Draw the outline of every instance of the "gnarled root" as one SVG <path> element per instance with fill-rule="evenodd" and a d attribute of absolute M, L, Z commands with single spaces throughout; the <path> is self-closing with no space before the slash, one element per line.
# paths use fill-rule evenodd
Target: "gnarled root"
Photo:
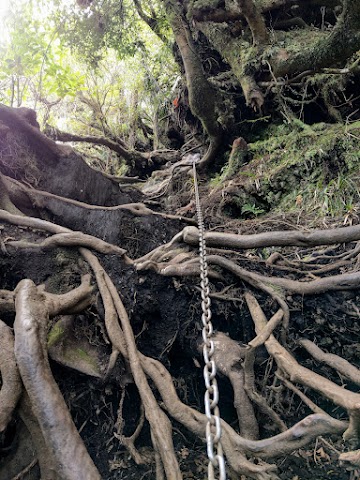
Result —
<path fill-rule="evenodd" d="M 11 330 L 4 322 L 0 320 L 0 368 L 2 383 L 0 394 L 0 432 L 4 431 L 11 419 L 14 410 L 19 400 L 22 390 L 22 385 L 14 353 L 14 338 Z"/>
<path fill-rule="evenodd" d="M 335 369 L 342 375 L 346 378 L 360 386 L 360 370 L 351 364 L 346 360 L 336 355 L 330 353 L 326 353 L 322 351 L 319 347 L 309 340 L 305 339 L 299 340 L 299 344 L 306 349 L 309 354 L 317 361 L 325 363 L 331 367 Z"/>
<path fill-rule="evenodd" d="M 116 349 L 118 349 L 129 362 L 130 368 L 139 392 L 145 411 L 145 415 L 150 424 L 152 437 L 155 450 L 159 455 L 168 479 L 175 480 L 181 480 L 182 476 L 176 458 L 172 441 L 172 428 L 169 419 L 160 408 L 154 396 L 148 383 L 144 372 L 144 368 L 140 361 L 139 353 L 136 347 L 134 336 L 127 313 L 116 289 L 110 278 L 102 268 L 96 257 L 91 253 L 85 249 L 80 249 L 81 253 L 91 266 L 95 274 L 103 300 L 105 311 L 107 310 L 105 321 L 109 337 Z M 121 323 L 121 329 L 118 322 L 118 318 Z"/>
<path fill-rule="evenodd" d="M 60 478 L 66 480 L 100 480 L 100 475 L 91 459 L 75 426 L 59 389 L 52 375 L 48 361 L 46 343 L 46 329 L 49 318 L 49 311 L 46 305 L 45 295 L 38 291 L 34 283 L 29 280 L 24 280 L 19 283 L 16 292 L 16 317 L 14 326 L 15 334 L 15 355 L 23 383 L 31 403 L 31 408 L 38 422 L 47 447 L 53 459 Z"/>
<path fill-rule="evenodd" d="M 343 435 L 345 440 L 358 439 L 360 430 L 360 395 L 345 389 L 337 385 L 333 382 L 310 370 L 301 366 L 289 352 L 271 335 L 264 344 L 270 354 L 275 360 L 279 368 L 289 377 L 292 382 L 296 382 L 314 389 L 322 394 L 338 405 L 346 409 L 349 415 L 350 423 Z M 267 320 L 260 306 L 254 296 L 246 291 L 245 297 L 258 334 L 266 325 Z"/>

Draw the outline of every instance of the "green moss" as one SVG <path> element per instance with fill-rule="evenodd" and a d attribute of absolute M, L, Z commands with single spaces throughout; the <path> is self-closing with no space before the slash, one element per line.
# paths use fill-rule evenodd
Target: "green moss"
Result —
<path fill-rule="evenodd" d="M 48 334 L 47 340 L 47 344 L 48 348 L 49 348 L 56 344 L 62 339 L 65 332 L 65 331 L 62 325 L 58 322 L 53 327 Z"/>
<path fill-rule="evenodd" d="M 80 348 L 78 348 L 73 351 L 74 356 L 76 356 L 80 359 L 82 359 L 91 364 L 95 367 L 97 367 L 97 364 L 93 357 L 92 357 L 84 350 Z"/>
<path fill-rule="evenodd" d="M 241 168 L 233 180 L 238 187 L 231 196 L 228 191 L 226 204 L 235 208 L 236 216 L 243 217 L 242 207 L 247 204 L 258 214 L 263 210 L 267 212 L 293 212 L 311 214 L 321 217 L 343 217 L 345 222 L 350 223 L 360 209 L 360 170 L 359 166 L 360 154 L 359 142 L 360 136 L 360 121 L 347 125 L 339 124 L 316 124 L 311 126 L 305 125 L 298 120 L 291 125 L 273 125 L 268 131 L 268 137 L 248 145 L 252 160 Z M 220 187 L 228 175 L 229 165 L 225 165 L 224 169 L 212 182 L 212 186 Z"/>
<path fill-rule="evenodd" d="M 310 212 L 317 209 L 324 215 L 338 215 L 344 213 L 349 198 L 351 203 L 360 201 L 359 192 L 360 187 L 359 170 L 360 151 L 358 144 L 358 135 L 360 135 L 360 121 L 349 125 L 326 125 L 322 124 L 304 128 L 299 123 L 295 123 L 293 131 L 283 134 L 284 127 L 279 127 L 280 135 L 274 135 L 266 140 L 254 143 L 249 146 L 254 157 L 253 163 L 259 162 L 258 177 L 262 169 L 263 189 L 267 201 L 271 207 L 281 211 L 288 210 L 305 209 Z M 270 187 L 266 193 L 266 184 Z"/>

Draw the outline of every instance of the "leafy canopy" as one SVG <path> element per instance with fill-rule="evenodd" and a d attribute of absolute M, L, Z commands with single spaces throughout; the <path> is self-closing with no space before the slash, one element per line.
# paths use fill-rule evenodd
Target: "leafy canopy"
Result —
<path fill-rule="evenodd" d="M 101 2 L 66 0 L 17 0 L 11 4 L 10 13 L 5 20 L 8 36 L 1 44 L 0 73 L 0 102 L 12 106 L 27 106 L 37 109 L 43 122 L 51 120 L 53 124 L 82 133 L 91 131 L 95 109 L 100 111 L 113 135 L 123 135 L 134 114 L 133 96 L 137 97 L 136 106 L 137 112 L 151 124 L 154 117 L 169 100 L 169 95 L 179 73 L 170 49 L 170 31 L 160 2 L 152 2 L 151 7 L 146 3 L 141 7 L 146 15 L 155 16 L 163 37 L 169 39 L 169 43 L 163 43 L 140 17 L 131 0 L 105 0 Z"/>

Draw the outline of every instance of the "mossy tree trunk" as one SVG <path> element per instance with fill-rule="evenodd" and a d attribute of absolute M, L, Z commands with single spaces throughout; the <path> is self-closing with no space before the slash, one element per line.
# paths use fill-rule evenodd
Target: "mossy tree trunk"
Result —
<path fill-rule="evenodd" d="M 192 113 L 200 119 L 203 126 L 210 139 L 210 145 L 208 151 L 202 160 L 202 164 L 206 165 L 212 161 L 221 143 L 223 132 L 223 127 L 218 120 L 220 107 L 222 100 L 220 93 L 215 90 L 210 84 L 205 76 L 200 58 L 197 52 L 197 47 L 192 37 L 192 34 L 184 13 L 176 0 L 167 0 L 166 5 L 168 18 L 172 28 L 176 42 L 180 52 L 184 67 L 189 96 L 189 103 Z"/>

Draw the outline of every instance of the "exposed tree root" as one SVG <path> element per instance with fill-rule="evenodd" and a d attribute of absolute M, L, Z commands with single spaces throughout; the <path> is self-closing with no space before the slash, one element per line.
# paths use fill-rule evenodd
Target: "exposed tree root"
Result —
<path fill-rule="evenodd" d="M 255 415 L 254 409 L 245 389 L 245 374 L 241 367 L 241 363 L 244 359 L 246 353 L 244 348 L 224 334 L 219 332 L 214 335 L 213 339 L 215 348 L 214 359 L 216 365 L 220 372 L 228 377 L 232 385 L 234 393 L 234 406 L 237 412 L 239 423 L 239 431 L 241 436 L 255 440 L 259 438 L 259 427 Z"/>
<path fill-rule="evenodd" d="M 319 407 L 313 402 L 291 382 L 284 377 L 277 371 L 275 374 L 276 377 L 281 380 L 281 381 L 285 386 L 296 394 L 314 413 L 323 414 L 325 415 L 326 413 L 324 410 Z"/>
<path fill-rule="evenodd" d="M 360 449 L 358 450 L 347 452 L 340 454 L 339 459 L 341 461 L 349 463 L 357 467 L 360 467 Z"/>
<path fill-rule="evenodd" d="M 44 240 L 40 243 L 33 243 L 25 241 L 8 241 L 7 245 L 17 248 L 39 248 L 43 250 L 51 249 L 63 246 L 77 246 L 81 245 L 86 248 L 88 248 L 107 254 L 116 254 L 121 256 L 125 254 L 126 250 L 120 248 L 114 245 L 107 244 L 107 243 L 88 235 L 77 232 L 73 232 L 67 233 L 56 234 L 51 237 Z"/>
<path fill-rule="evenodd" d="M 266 276 L 251 272 L 239 266 L 234 262 L 218 255 L 209 255 L 208 260 L 209 264 L 221 266 L 243 280 L 257 288 L 271 293 L 286 311 L 288 310 L 281 298 L 286 292 L 303 295 L 318 294 L 328 291 L 339 290 L 354 289 L 360 285 L 360 272 L 349 273 L 345 274 L 331 276 L 307 282 L 293 280 L 283 278 Z M 193 261 L 175 265 L 157 265 L 153 262 L 137 264 L 137 269 L 145 269 L 150 267 L 162 275 L 173 276 L 188 276 L 195 275 L 197 267 Z M 280 291 L 281 295 L 277 295 L 276 291 Z"/>
<path fill-rule="evenodd" d="M 17 215 L 13 215 L 3 210 L 0 210 L 0 220 L 16 225 L 24 226 L 46 231 L 55 235 L 55 238 L 52 237 L 39 244 L 34 244 L 26 242 L 15 242 L 14 246 L 20 248 L 45 248 L 53 248 L 58 245 L 67 246 L 72 246 L 76 245 L 75 239 L 78 239 L 77 246 L 91 247 L 93 249 L 100 252 L 109 254 L 110 253 L 124 256 L 126 261 L 133 262 L 125 256 L 125 250 L 103 241 L 103 240 L 78 232 L 74 232 L 67 228 L 36 218 L 24 217 Z"/>
<path fill-rule="evenodd" d="M 125 396 L 125 388 L 122 393 L 122 394 L 118 411 L 118 415 L 116 423 L 117 433 L 114 433 L 115 437 L 118 438 L 122 445 L 124 445 L 129 452 L 133 459 L 137 465 L 142 464 L 146 462 L 136 448 L 135 443 L 144 425 L 145 419 L 145 414 L 144 409 L 142 404 L 141 407 L 141 414 L 139 422 L 134 432 L 130 437 L 126 437 L 123 433 L 123 427 L 125 422 L 122 415 L 122 407 Z"/>
<path fill-rule="evenodd" d="M 320 435 L 343 434 L 346 440 L 358 439 L 360 428 L 360 395 L 350 391 L 300 365 L 272 334 L 282 321 L 285 333 L 291 315 L 284 295 L 289 293 L 308 294 L 357 287 L 360 283 L 360 274 L 356 272 L 305 281 L 262 275 L 241 267 L 232 260 L 216 255 L 208 255 L 208 263 L 221 268 L 270 296 L 277 302 L 280 308 L 268 322 L 260 306 L 253 295 L 246 291 L 244 295 L 256 328 L 256 337 L 243 347 L 219 331 L 214 338 L 216 363 L 220 372 L 228 377 L 234 389 L 234 405 L 238 414 L 240 434 L 222 419 L 222 443 L 229 467 L 237 474 L 258 480 L 277 479 L 276 466 L 262 461 L 288 453 L 307 444 Z M 128 364 L 141 398 L 145 416 L 149 423 L 155 454 L 157 478 L 176 480 L 182 477 L 172 441 L 172 428 L 169 418 L 160 407 L 149 384 L 150 379 L 160 396 L 163 406 L 169 415 L 204 441 L 206 416 L 180 401 L 169 372 L 159 361 L 144 355 L 138 351 L 129 318 L 115 286 L 95 255 L 89 251 L 89 247 L 104 254 L 117 254 L 128 264 L 134 264 L 138 270 L 153 269 L 163 275 L 194 275 L 198 273 L 198 259 L 192 255 L 192 247 L 198 235 L 197 228 L 187 227 L 167 244 L 134 261 L 127 258 L 123 249 L 94 238 L 45 221 L 0 211 L 0 221 L 46 231 L 53 235 L 39 243 L 9 240 L 7 246 L 21 248 L 55 248 L 59 245 L 77 247 L 93 271 L 104 307 L 106 329 L 113 348 L 111 368 L 120 352 Z M 87 453 L 53 378 L 47 361 L 46 328 L 50 316 L 75 312 L 90 305 L 93 289 L 86 275 L 78 288 L 62 295 L 49 294 L 29 280 L 21 281 L 15 292 L 0 290 L 0 312 L 16 312 L 15 331 L 15 354 L 22 381 L 27 393 L 20 406 L 21 414 L 32 435 L 37 435 L 36 446 L 43 477 L 52 480 L 101 478 Z M 279 367 L 278 377 L 291 389 L 315 412 L 289 428 L 256 389 L 254 367 L 256 349 L 263 344 Z M 290 245 L 311 246 L 354 241 L 360 238 L 360 227 L 347 227 L 336 231 L 295 232 L 282 232 L 247 236 L 207 233 L 207 241 L 216 247 L 241 248 L 254 248 L 273 245 Z M 12 354 L 11 340 L 5 340 L 10 349 L 3 349 L 0 362 L 3 384 L 0 395 L 11 399 L 0 425 L 4 429 L 8 423 L 19 397 L 16 366 L 12 362 L 10 384 L 3 372 Z M 351 423 L 336 420 L 313 404 L 292 382 L 296 382 L 316 390 L 331 401 L 347 410 Z M 317 361 L 323 361 L 354 382 L 359 383 L 358 370 L 337 356 L 324 353 L 311 342 L 302 339 L 301 344 Z M 272 420 L 281 433 L 266 439 L 258 440 L 259 432 L 254 405 Z M 134 443 L 143 423 L 142 419 L 133 436 L 126 439 L 120 431 L 119 439 L 139 464 L 143 461 Z M 351 452 L 342 459 L 356 464 L 358 456 L 356 452 Z M 224 280 L 224 276 L 213 269 L 213 278 Z M 6 335 L 11 334 L 9 327 L 4 325 Z"/>
<path fill-rule="evenodd" d="M 360 398 L 358 394 L 348 391 L 344 400 L 344 390 L 328 380 L 300 366 L 277 341 L 276 344 L 282 353 L 280 354 L 277 349 L 270 350 L 268 346 L 274 342 L 272 333 L 283 317 L 284 312 L 281 308 L 273 317 L 270 322 L 261 322 L 261 328 L 257 325 L 257 337 L 248 343 L 250 347 L 255 348 L 264 343 L 281 367 L 283 371 L 290 375 L 291 379 L 312 387 L 348 410 L 350 420 L 350 424 L 344 434 L 345 439 L 357 438 L 358 434 L 357 410 Z M 281 307 L 285 306 L 284 310 L 288 312 L 284 297 L 285 292 L 304 294 L 312 294 L 330 290 L 353 288 L 359 284 L 360 277 L 357 272 L 318 279 L 308 282 L 303 282 L 275 277 L 266 277 L 243 269 L 231 261 L 219 256 L 209 255 L 208 262 L 223 267 L 252 285 L 269 293 L 281 301 Z M 305 245 L 315 245 L 336 243 L 340 240 L 344 242 L 355 240 L 359 236 L 360 228 L 351 228 L 340 231 L 319 231 L 309 234 L 301 232 L 285 232 L 284 238 L 280 240 L 280 232 L 274 237 L 274 233 L 250 236 L 246 239 L 246 248 L 276 244 L 274 243 Z M 142 269 L 150 265 L 163 275 L 194 275 L 194 261 L 185 260 L 187 253 L 182 257 L 180 263 L 170 261 L 166 264 L 160 262 L 167 257 L 171 259 L 171 249 L 177 252 L 182 240 L 190 238 L 185 236 L 187 232 L 197 233 L 197 229 L 187 227 L 183 232 L 175 237 L 168 245 L 160 247 L 146 256 L 136 261 L 137 268 Z M 339 428 L 343 433 L 347 425 L 337 421 L 326 415 L 303 395 L 302 399 L 318 413 L 314 418 L 324 420 L 324 428 Z M 226 357 L 231 349 L 225 346 L 229 341 L 227 338 L 217 362 L 221 371 L 228 376 L 236 363 L 236 359 L 227 361 Z M 234 248 L 239 247 L 239 242 L 244 248 L 243 237 L 233 235 L 230 242 L 222 242 L 223 238 L 229 238 L 224 234 L 213 234 L 215 239 L 212 244 Z M 251 400 L 259 405 L 263 405 L 265 410 L 274 421 L 282 430 L 286 430 L 285 425 L 276 414 L 270 412 L 268 405 L 250 394 Z M 237 393 L 241 392 L 241 376 L 237 375 L 235 382 L 237 386 Z M 251 390 L 252 381 L 248 381 L 247 389 L 248 395 Z M 277 294 L 279 287 L 284 291 L 281 295 Z M 242 397 L 242 407 L 243 411 L 246 403 Z M 346 366 L 340 370 L 337 363 L 335 368 L 343 372 Z M 242 354 L 238 357 L 238 362 L 246 355 Z M 291 385 L 288 381 L 284 379 L 284 384 Z M 354 373 L 358 374 L 358 370 L 353 367 Z M 240 470 L 244 473 L 244 464 Z M 303 375 L 307 372 L 305 382 Z M 208 238 L 212 238 L 208 232 Z M 247 368 L 251 370 L 248 363 Z M 192 240 L 186 243 L 193 243 Z"/>
<path fill-rule="evenodd" d="M 0 320 L 0 369 L 2 381 L 2 384 L 0 392 L 0 432 L 3 432 L 11 419 L 14 410 L 19 400 L 22 390 L 22 386 L 20 376 L 17 367 L 14 352 L 14 338 L 11 330 L 5 323 Z"/>
<path fill-rule="evenodd" d="M 280 289 L 284 292 L 306 295 L 322 293 L 327 291 L 338 290 L 342 290 L 356 288 L 360 283 L 360 272 L 337 275 L 314 280 L 307 282 L 303 282 L 276 277 L 268 277 L 248 271 L 240 267 L 233 262 L 219 256 L 208 256 L 209 263 L 224 267 L 229 271 L 251 284 L 260 289 L 263 284 L 267 287 Z"/>
<path fill-rule="evenodd" d="M 296 382 L 309 387 L 318 391 L 336 404 L 344 408 L 348 411 L 350 422 L 349 426 L 343 435 L 345 440 L 356 440 L 359 438 L 360 426 L 360 395 L 345 389 L 337 385 L 333 382 L 310 370 L 298 364 L 294 357 L 271 335 L 265 343 L 265 345 L 270 355 L 272 355 L 280 369 L 289 377 L 292 382 Z M 251 314 L 255 324 L 256 331 L 259 332 L 266 326 L 267 320 L 260 306 L 254 296 L 246 291 L 245 297 Z"/>
<path fill-rule="evenodd" d="M 346 378 L 360 386 L 360 370 L 353 366 L 346 360 L 342 358 L 337 355 L 323 352 L 319 347 L 309 340 L 305 339 L 301 339 L 299 342 L 301 346 L 303 346 L 314 359 L 320 362 L 326 363 L 326 364 L 335 369 L 342 375 Z"/>
<path fill-rule="evenodd" d="M 26 474 L 30 472 L 33 467 L 38 463 L 37 459 L 35 459 L 21 471 L 21 472 L 11 479 L 12 480 L 22 480 Z"/>
<path fill-rule="evenodd" d="M 264 415 L 268 416 L 275 426 L 282 432 L 287 430 L 287 426 L 281 418 L 268 404 L 265 398 L 259 394 L 256 388 L 255 383 L 254 363 L 255 361 L 255 353 L 254 349 L 246 349 L 245 356 L 243 364 L 244 375 L 245 379 L 244 386 L 246 392 L 251 401 L 255 404 Z"/>
<path fill-rule="evenodd" d="M 334 433 L 343 433 L 347 427 L 347 423 L 336 420 L 329 415 L 311 415 L 281 434 L 266 439 L 254 441 L 239 436 L 231 426 L 222 421 L 223 434 L 222 442 L 228 463 L 236 472 L 247 475 L 251 478 L 260 479 L 270 478 L 277 467 L 268 464 L 256 465 L 247 459 L 246 455 L 262 458 L 271 458 L 288 453 L 310 442 L 319 435 Z M 154 382 L 161 396 L 167 410 L 172 417 L 184 425 L 191 431 L 202 438 L 204 434 L 207 417 L 181 402 L 178 397 L 170 374 L 161 363 L 156 360 L 141 355 L 142 364 L 146 372 Z"/>
<path fill-rule="evenodd" d="M 17 215 L 22 215 L 22 213 L 13 203 L 10 198 L 7 190 L 5 186 L 5 180 L 3 175 L 0 171 L 0 208 L 6 210 L 11 213 Z"/>
<path fill-rule="evenodd" d="M 271 318 L 268 322 L 266 326 L 259 332 L 255 338 L 248 343 L 249 346 L 255 349 L 261 345 L 263 345 L 279 324 L 280 323 L 282 319 L 284 314 L 282 310 L 278 310 Z"/>
<path fill-rule="evenodd" d="M 61 480 L 61 478 L 58 474 L 58 470 L 55 459 L 51 451 L 47 445 L 39 424 L 32 409 L 30 400 L 28 394 L 24 392 L 20 403 L 19 414 L 26 427 L 31 435 L 32 441 L 35 448 L 42 477 L 51 480 Z"/>
<path fill-rule="evenodd" d="M 205 234 L 206 244 L 210 246 L 239 249 L 249 249 L 273 246 L 290 246 L 309 247 L 325 245 L 334 245 L 340 243 L 347 243 L 360 240 L 360 225 L 354 225 L 352 226 L 334 229 L 320 230 L 315 230 L 308 232 L 295 230 L 266 232 L 252 235 L 239 235 L 227 233 L 207 232 Z M 196 247 L 198 240 L 198 231 L 196 227 L 186 227 L 183 231 L 183 241 Z"/>
<path fill-rule="evenodd" d="M 87 210 L 98 210 L 107 211 L 126 210 L 136 216 L 156 215 L 165 218 L 180 220 L 192 225 L 196 223 L 191 219 L 188 218 L 156 211 L 152 210 L 143 203 L 129 203 L 112 206 L 108 206 L 94 205 L 60 196 L 44 191 L 31 189 L 23 185 L 19 182 L 8 177 L 4 177 L 4 180 L 7 184 L 11 199 L 16 203 L 18 203 L 20 197 L 25 195 L 29 200 L 30 204 L 34 207 L 46 210 L 51 212 L 54 210 L 54 206 L 59 202 L 80 207 Z M 22 213 L 17 209 L 17 214 Z"/>
<path fill-rule="evenodd" d="M 59 477 L 68 480 L 82 479 L 87 480 L 100 479 L 100 475 L 88 454 L 81 438 L 72 420 L 64 400 L 50 370 L 47 354 L 46 339 L 46 329 L 49 317 L 44 294 L 39 292 L 33 282 L 29 280 L 24 280 L 19 283 L 16 293 L 16 317 L 14 326 L 15 334 L 15 355 L 22 380 L 31 403 L 31 408 L 35 415 L 49 450 L 54 460 Z"/>
<path fill-rule="evenodd" d="M 93 289 L 90 285 L 90 275 L 84 275 L 80 286 L 67 293 L 61 295 L 57 295 L 46 292 L 44 299 L 45 304 L 50 316 L 74 313 L 81 311 L 88 307 L 92 302 L 92 297 Z M 16 290 L 15 292 L 0 290 L 0 312 L 11 312 L 15 311 L 15 304 Z M 43 290 L 43 288 L 39 286 L 39 290 Z"/>
<path fill-rule="evenodd" d="M 111 324 L 107 323 L 107 327 L 109 337 L 116 348 L 127 358 L 145 410 L 145 415 L 150 424 L 155 449 L 159 454 L 168 479 L 182 479 L 182 476 L 176 459 L 172 442 L 171 425 L 166 415 L 161 411 L 149 386 L 144 372 L 139 360 L 139 355 L 127 313 L 115 287 L 106 272 L 103 271 L 96 257 L 88 251 L 81 249 L 81 253 L 91 266 L 97 278 L 98 283 L 102 284 L 100 291 L 103 295 L 103 299 L 105 310 L 110 307 L 111 315 Z M 115 315 L 116 313 L 122 325 L 122 332 Z"/>

